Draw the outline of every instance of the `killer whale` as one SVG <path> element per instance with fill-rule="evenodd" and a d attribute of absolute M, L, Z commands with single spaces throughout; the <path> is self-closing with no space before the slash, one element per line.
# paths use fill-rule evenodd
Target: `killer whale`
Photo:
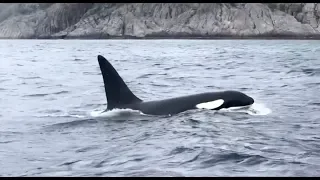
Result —
<path fill-rule="evenodd" d="M 172 115 L 180 113 L 189 110 L 196 109 L 200 109 L 219 110 L 223 108 L 236 107 L 242 107 L 251 105 L 254 103 L 254 99 L 243 93 L 238 91 L 233 91 L 209 92 L 196 94 L 161 100 L 148 101 L 144 101 L 139 98 L 131 91 L 115 69 L 107 59 L 100 55 L 98 55 L 98 60 L 103 79 L 105 91 L 107 102 L 107 107 L 106 111 L 114 109 L 127 109 L 138 110 L 145 114 L 152 115 Z"/>

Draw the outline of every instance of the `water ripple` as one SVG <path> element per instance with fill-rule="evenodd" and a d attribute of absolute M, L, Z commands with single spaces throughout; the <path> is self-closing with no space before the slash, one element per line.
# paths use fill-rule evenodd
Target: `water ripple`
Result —
<path fill-rule="evenodd" d="M 4 176 L 157 176 L 315 176 L 320 174 L 319 144 L 319 113 L 320 99 L 318 95 L 320 67 L 319 41 L 229 40 L 92 40 L 29 40 L 1 40 L 2 47 L 2 56 L 9 60 L 1 62 L 0 71 L 0 149 L 1 163 L 7 165 L 0 168 L 0 174 Z M 252 108 L 248 111 L 219 111 L 192 110 L 173 116 L 149 116 L 136 112 L 118 110 L 103 113 L 107 106 L 101 74 L 96 58 L 98 54 L 106 56 L 119 72 L 135 95 L 145 100 L 153 100 L 209 91 L 240 90 L 255 98 L 257 109 Z M 272 110 L 264 112 L 266 106 Z"/>

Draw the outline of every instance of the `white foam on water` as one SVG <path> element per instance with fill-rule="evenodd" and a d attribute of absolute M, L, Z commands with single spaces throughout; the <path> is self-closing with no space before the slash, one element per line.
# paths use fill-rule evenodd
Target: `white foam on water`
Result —
<path fill-rule="evenodd" d="M 45 117 L 72 117 L 79 118 L 83 118 L 86 116 L 73 114 L 63 113 L 65 114 L 50 114 L 40 115 L 42 114 L 38 115 L 34 115 L 34 117 L 42 118 Z"/>
<path fill-rule="evenodd" d="M 267 115 L 273 112 L 272 111 L 272 110 L 267 107 L 266 106 L 265 104 L 255 103 L 248 109 L 248 113 L 252 115 Z"/>
<path fill-rule="evenodd" d="M 270 109 L 263 104 L 261 103 L 256 103 L 255 101 L 255 103 L 249 106 L 239 107 L 234 107 L 226 109 L 222 109 L 219 111 L 230 112 L 241 112 L 246 113 L 252 115 L 267 115 L 271 113 L 272 113 L 271 109 Z"/>
<path fill-rule="evenodd" d="M 101 110 L 97 109 L 90 112 L 90 116 L 95 117 L 107 117 L 124 116 L 128 116 L 136 114 L 142 115 L 142 113 L 141 112 L 137 110 L 127 109 L 114 109 L 106 111 L 107 110 Z"/>

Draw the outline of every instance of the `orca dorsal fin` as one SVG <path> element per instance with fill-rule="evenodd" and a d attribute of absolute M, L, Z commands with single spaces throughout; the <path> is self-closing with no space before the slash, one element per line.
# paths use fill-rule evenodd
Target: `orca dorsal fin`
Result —
<path fill-rule="evenodd" d="M 98 60 L 100 68 L 100 69 L 102 73 L 107 101 L 107 109 L 109 110 L 120 107 L 123 105 L 130 104 L 137 102 L 141 102 L 142 100 L 135 96 L 127 86 L 123 80 L 114 68 L 107 59 L 100 55 L 98 55 Z"/>

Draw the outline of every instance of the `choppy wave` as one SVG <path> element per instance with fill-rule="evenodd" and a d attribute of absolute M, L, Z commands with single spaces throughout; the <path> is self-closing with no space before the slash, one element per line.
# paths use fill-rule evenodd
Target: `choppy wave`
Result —
<path fill-rule="evenodd" d="M 307 41 L 215 40 L 107 40 L 73 41 L 0 40 L 2 50 L 0 56 L 4 57 L 0 67 L 0 149 L 1 163 L 0 174 L 4 176 L 57 176 L 61 175 L 68 176 L 316 176 L 320 174 L 319 137 L 319 81 L 320 67 L 318 51 L 306 51 L 320 47 L 319 41 Z M 232 108 L 215 111 L 196 109 L 170 116 L 152 116 L 128 109 L 105 111 L 106 103 L 102 77 L 97 60 L 97 54 L 104 55 L 115 67 L 133 92 L 143 99 L 160 99 L 209 91 L 238 90 L 258 99 L 253 105 L 245 108 Z"/>

